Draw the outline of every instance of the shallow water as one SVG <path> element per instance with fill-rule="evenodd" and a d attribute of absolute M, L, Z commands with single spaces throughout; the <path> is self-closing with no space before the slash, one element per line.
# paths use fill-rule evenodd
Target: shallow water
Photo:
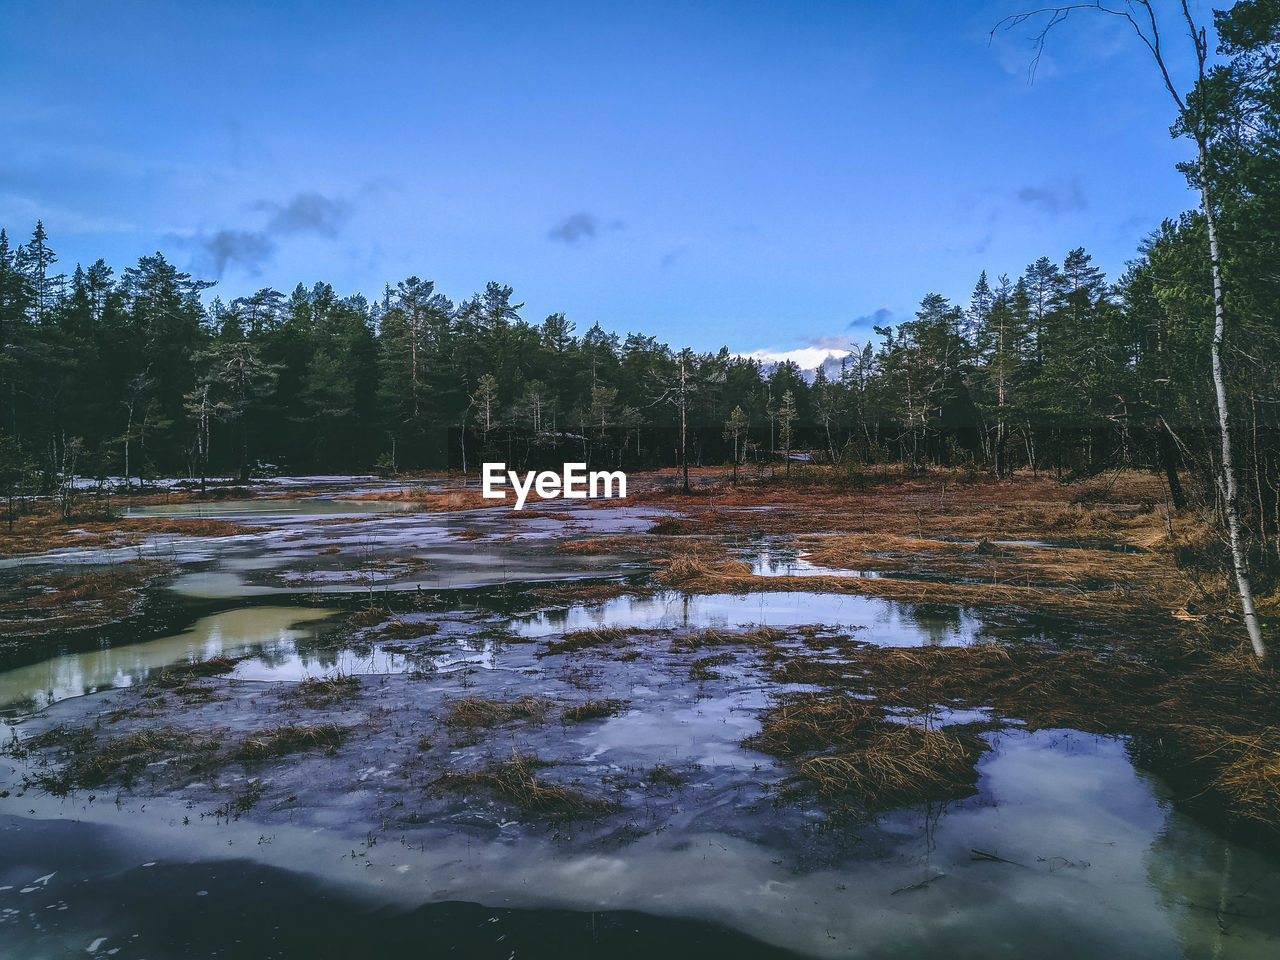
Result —
<path fill-rule="evenodd" d="M 144 642 L 63 655 L 0 673 L 0 715 L 12 716 L 41 710 L 53 703 L 105 689 L 127 687 L 142 682 L 161 669 L 179 663 L 225 656 L 267 655 L 268 660 L 278 656 L 282 648 L 296 649 L 298 641 L 319 636 L 317 623 L 333 615 L 335 611 L 300 607 L 249 607 L 202 618 L 181 633 Z"/>
<path fill-rule="evenodd" d="M 126 517 L 215 518 L 310 516 L 332 516 L 415 512 L 418 506 L 411 502 L 388 500 L 346 500 L 327 497 L 280 497 L 255 499 L 189 502 L 169 504 L 155 504 L 130 507 L 123 512 Z"/>
<path fill-rule="evenodd" d="M 792 548 L 778 546 L 766 539 L 744 554 L 743 559 L 750 564 L 752 575 L 765 577 L 822 576 L 872 578 L 883 576 L 882 571 L 858 570 L 821 566 L 812 562 L 807 555 Z"/>
<path fill-rule="evenodd" d="M 512 621 L 513 630 L 522 636 L 536 636 L 610 626 L 638 629 L 716 627 L 741 630 L 763 625 L 781 627 L 821 624 L 857 633 L 857 639 L 883 646 L 943 646 L 967 643 L 979 638 L 982 622 L 972 609 L 925 607 L 872 597 L 802 591 L 711 594 L 689 594 L 668 589 L 647 597 L 624 596 L 596 604 L 578 604 L 562 610 L 546 611 Z"/>

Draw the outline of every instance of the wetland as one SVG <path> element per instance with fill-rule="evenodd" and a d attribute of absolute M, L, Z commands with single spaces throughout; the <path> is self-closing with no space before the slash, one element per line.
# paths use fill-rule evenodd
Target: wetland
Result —
<path fill-rule="evenodd" d="M 1196 534 L 1164 514 L 1149 482 L 1134 474 L 1090 495 L 1029 476 L 1013 485 L 896 477 L 864 489 L 758 480 L 734 486 L 708 473 L 688 496 L 663 476 L 641 477 L 626 501 L 549 501 L 517 513 L 446 477 L 409 486 L 335 477 L 321 486 L 137 498 L 114 523 L 108 518 L 0 559 L 5 624 L 0 681 L 0 825 L 9 854 L 0 873 L 0 936 L 18 956 L 156 956 L 192 946 L 229 956 L 317 956 L 377 943 L 382 956 L 408 955 L 427 937 L 474 956 L 712 955 L 841 957 L 972 956 L 1272 956 L 1280 939 L 1276 677 L 1234 646 L 1219 588 L 1170 561 Z"/>

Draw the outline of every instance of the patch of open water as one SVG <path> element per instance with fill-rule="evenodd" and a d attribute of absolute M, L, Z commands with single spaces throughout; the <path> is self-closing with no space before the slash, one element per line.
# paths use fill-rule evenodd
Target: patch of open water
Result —
<path fill-rule="evenodd" d="M 638 629 L 715 627 L 743 630 L 758 626 L 786 627 L 819 624 L 856 631 L 860 640 L 886 646 L 957 645 L 977 640 L 982 623 L 973 609 L 926 607 L 872 597 L 804 591 L 693 594 L 668 589 L 649 596 L 624 596 L 594 604 L 577 604 L 564 609 L 545 611 L 513 620 L 514 632 L 529 637 L 604 627 L 617 627 Z"/>

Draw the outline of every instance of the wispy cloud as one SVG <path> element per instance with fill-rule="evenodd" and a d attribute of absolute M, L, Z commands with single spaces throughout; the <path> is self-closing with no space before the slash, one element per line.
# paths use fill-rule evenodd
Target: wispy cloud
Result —
<path fill-rule="evenodd" d="M 617 219 L 604 224 L 596 215 L 585 211 L 572 214 L 550 229 L 547 234 L 548 238 L 555 241 L 573 244 L 594 239 L 605 230 L 621 230 L 625 225 Z"/>
<path fill-rule="evenodd" d="M 1083 209 L 1088 206 L 1088 201 L 1077 180 L 1023 186 L 1017 192 L 1016 197 L 1019 202 L 1054 217 L 1066 212 Z"/>
<path fill-rule="evenodd" d="M 336 235 L 350 213 L 350 203 L 344 199 L 328 197 L 313 191 L 298 194 L 283 206 L 269 201 L 260 201 L 256 206 L 257 210 L 270 211 L 273 214 L 264 231 L 273 234 L 311 232 L 330 237 Z"/>
<path fill-rule="evenodd" d="M 220 278 L 229 266 L 237 266 L 254 275 L 260 273 L 261 265 L 271 258 L 275 250 L 275 244 L 266 232 L 225 229 L 199 239 L 202 249 L 211 259 L 214 272 Z"/>
<path fill-rule="evenodd" d="M 860 316 L 851 321 L 846 328 L 850 330 L 857 329 L 869 332 L 875 326 L 887 326 L 895 317 L 895 313 L 890 308 L 882 306 L 870 314 Z"/>
<path fill-rule="evenodd" d="M 265 199 L 253 205 L 254 211 L 271 214 L 262 229 L 222 229 L 210 234 L 198 234 L 192 239 L 207 258 L 214 273 L 220 278 L 228 268 L 236 267 L 252 275 L 260 273 L 262 266 L 274 256 L 280 237 L 309 234 L 329 238 L 337 236 L 351 213 L 351 204 L 344 199 L 328 197 L 314 191 L 299 193 L 283 204 Z"/>
<path fill-rule="evenodd" d="M 667 251 L 660 259 L 660 268 L 665 269 L 670 267 L 683 257 L 685 256 L 689 249 L 687 244 L 681 243 L 681 244 Z"/>

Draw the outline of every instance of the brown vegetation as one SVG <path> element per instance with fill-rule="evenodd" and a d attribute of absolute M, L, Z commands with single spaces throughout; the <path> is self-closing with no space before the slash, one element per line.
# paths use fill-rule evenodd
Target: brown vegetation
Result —
<path fill-rule="evenodd" d="M 578 722 L 616 715 L 627 706 L 627 700 L 606 699 L 590 700 L 565 709 L 562 714 L 562 721 L 569 722 Z"/>
<path fill-rule="evenodd" d="M 573 652 L 586 648 L 615 645 L 629 636 L 633 631 L 615 627 L 601 627 L 565 633 L 560 640 L 549 642 L 546 649 L 540 652 L 539 657 Z"/>
<path fill-rule="evenodd" d="M 600 555 L 645 551 L 650 545 L 646 538 L 634 536 L 618 536 L 614 537 L 562 541 L 557 548 L 558 552 L 575 555 Z"/>
<path fill-rule="evenodd" d="M 652 588 L 643 585 L 623 582 L 597 582 L 584 580 L 561 583 L 553 586 L 535 588 L 529 592 L 533 597 L 552 603 L 597 603 L 623 596 L 650 596 L 653 592 Z"/>
<path fill-rule="evenodd" d="M 491 791 L 519 808 L 522 813 L 560 818 L 569 818 L 596 815 L 609 811 L 613 806 L 606 801 L 589 797 L 560 785 L 540 783 L 534 773 L 537 768 L 547 766 L 534 755 L 517 753 L 514 749 L 510 760 L 494 763 L 477 770 L 462 772 L 446 772 L 433 781 L 433 786 L 441 789 L 464 790 L 477 787 Z"/>
<path fill-rule="evenodd" d="M 984 740 L 970 733 L 947 728 L 939 729 L 888 720 L 881 706 L 840 693 L 800 695 L 776 706 L 766 717 L 760 733 L 749 739 L 745 745 L 796 763 L 798 774 L 828 798 L 848 798 L 871 810 L 907 803 L 958 798 L 974 793 L 977 760 L 988 747 Z"/>
<path fill-rule="evenodd" d="M 253 763 L 313 748 L 323 748 L 331 752 L 336 751 L 349 733 L 348 728 L 334 723 L 315 725 L 293 725 L 261 730 L 247 736 L 233 754 L 234 759 L 244 763 Z"/>
<path fill-rule="evenodd" d="M 1227 819 L 1257 823 L 1280 838 L 1280 714 L 1280 675 L 1243 652 L 1209 653 L 1193 645 L 1168 649 L 1159 662 L 1074 650 L 1056 652 L 1037 645 L 982 645 L 948 648 L 883 648 L 845 641 L 835 657 L 780 644 L 765 652 L 775 681 L 819 685 L 824 692 L 782 699 L 766 713 L 762 731 L 747 745 L 797 763 L 797 772 L 828 795 L 848 792 L 873 805 L 939 796 L 933 786 L 948 783 L 956 790 L 973 779 L 960 776 L 960 761 L 975 762 L 982 751 L 965 727 L 929 728 L 930 717 L 940 709 L 988 708 L 1029 728 L 1064 728 L 1133 737 L 1135 758 L 1168 778 L 1183 797 L 1226 814 Z M 891 715 L 924 732 L 904 734 Z M 849 777 L 874 779 L 849 786 Z M 819 759 L 844 755 L 849 763 Z M 966 725 L 975 732 L 985 724 Z"/>
<path fill-rule="evenodd" d="M 235 658 L 224 656 L 218 656 L 210 658 L 172 665 L 155 677 L 152 682 L 157 686 L 165 688 L 174 688 L 183 686 L 195 679 L 226 674 L 233 671 L 242 658 Z"/>
<path fill-rule="evenodd" d="M 56 736 L 46 741 L 36 738 L 24 745 L 30 749 L 56 744 L 62 748 L 63 765 L 56 771 L 32 775 L 27 778 L 30 785 L 56 795 L 64 795 L 76 788 L 99 786 L 112 782 L 129 783 L 149 765 L 162 761 L 172 765 L 193 766 L 206 761 L 215 754 L 219 745 L 219 737 L 210 733 L 196 733 L 171 727 L 137 731 L 97 743 L 90 732 L 85 730 L 59 740 Z"/>
<path fill-rule="evenodd" d="M 332 677 L 314 678 L 304 679 L 292 688 L 291 695 L 301 701 L 303 705 L 313 709 L 329 706 L 343 699 L 354 697 L 362 687 L 359 676 L 339 674 Z M 287 692 L 281 695 L 288 697 L 291 693 Z"/>
<path fill-rule="evenodd" d="M 77 517 L 70 521 L 63 520 L 54 503 L 45 501 L 35 501 L 28 504 L 26 512 L 15 516 L 12 532 L 6 523 L 0 523 L 0 556 L 70 548 L 113 547 L 139 543 L 151 535 L 166 534 L 199 537 L 221 537 L 258 532 L 261 528 L 222 519 L 191 517 Z M 150 498 L 116 498 L 113 503 L 138 503 Z M 181 499 L 175 495 L 174 503 Z"/>
<path fill-rule="evenodd" d="M 378 631 L 379 638 L 394 640 L 409 640 L 427 637 L 436 634 L 439 629 L 439 624 L 434 622 L 408 621 L 394 621 Z"/>
<path fill-rule="evenodd" d="M 450 701 L 443 723 L 447 726 L 467 728 L 490 727 L 516 720 L 531 719 L 540 722 L 553 705 L 552 701 L 545 698 L 525 695 L 511 701 L 500 701 L 476 696 Z"/>
<path fill-rule="evenodd" d="M 108 570 L 93 570 L 81 573 L 44 572 L 21 580 L 14 589 L 17 596 L 0 604 L 0 635 L 44 633 L 104 625 L 119 621 L 134 612 L 144 590 L 155 581 L 169 572 L 164 565 L 149 561 L 130 561 Z"/>

